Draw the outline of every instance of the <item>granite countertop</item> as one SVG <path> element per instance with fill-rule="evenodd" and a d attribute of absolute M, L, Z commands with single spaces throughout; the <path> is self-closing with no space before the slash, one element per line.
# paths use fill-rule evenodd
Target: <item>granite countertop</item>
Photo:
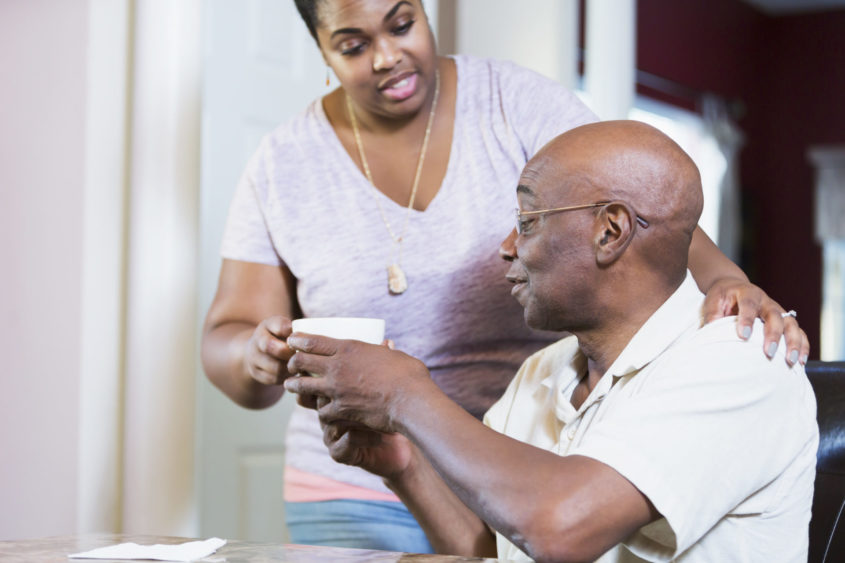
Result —
<path fill-rule="evenodd" d="M 350 563 L 362 562 L 414 562 L 431 563 L 496 561 L 491 559 L 435 555 L 413 554 L 384 551 L 254 542 L 235 540 L 230 540 L 215 553 L 199 561 L 207 562 L 250 563 L 273 561 L 302 562 L 331 562 L 342 561 Z M 67 554 L 81 552 L 104 546 L 127 542 L 142 544 L 162 544 L 181 543 L 195 539 L 145 535 L 93 534 L 76 536 L 62 536 L 10 541 L 0 541 L 0 559 L 5 563 L 87 562 L 120 561 L 114 560 L 68 559 Z"/>

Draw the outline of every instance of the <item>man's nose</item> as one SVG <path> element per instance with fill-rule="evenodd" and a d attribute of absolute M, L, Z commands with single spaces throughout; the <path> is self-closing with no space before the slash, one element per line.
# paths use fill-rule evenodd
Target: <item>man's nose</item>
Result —
<path fill-rule="evenodd" d="M 500 245 L 499 254 L 501 258 L 508 262 L 512 261 L 517 257 L 515 243 L 517 236 L 516 229 L 512 229 L 509 234 Z"/>
<path fill-rule="evenodd" d="M 389 70 L 402 60 L 402 55 L 401 50 L 397 48 L 392 38 L 383 37 L 377 39 L 374 44 L 373 67 L 373 71 Z"/>

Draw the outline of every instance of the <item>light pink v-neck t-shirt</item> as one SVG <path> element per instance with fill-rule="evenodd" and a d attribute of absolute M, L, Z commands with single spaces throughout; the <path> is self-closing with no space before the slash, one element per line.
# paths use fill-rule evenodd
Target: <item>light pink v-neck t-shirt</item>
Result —
<path fill-rule="evenodd" d="M 401 350 L 424 361 L 436 382 L 451 398 L 479 418 L 499 398 L 525 358 L 557 337 L 532 331 L 524 325 L 522 308 L 510 295 L 510 284 L 505 280 L 506 264 L 498 255 L 499 245 L 515 225 L 516 185 L 522 167 L 535 152 L 556 135 L 581 124 L 596 121 L 596 116 L 562 85 L 512 63 L 456 55 L 458 83 L 454 133 L 447 171 L 438 193 L 423 213 L 412 209 L 402 247 L 401 266 L 408 279 L 408 290 L 399 296 L 388 293 L 386 269 L 394 246 L 379 211 L 378 201 L 392 227 L 401 228 L 407 210 L 373 188 L 340 143 L 317 99 L 304 112 L 265 137 L 240 181 L 230 209 L 221 252 L 223 258 L 273 265 L 285 264 L 297 279 L 297 298 L 304 316 L 378 317 L 386 320 L 386 336 Z M 297 407 L 290 421 L 286 443 L 286 463 L 300 474 L 307 474 L 388 494 L 380 479 L 360 469 L 338 464 L 328 456 L 315 412 Z"/>

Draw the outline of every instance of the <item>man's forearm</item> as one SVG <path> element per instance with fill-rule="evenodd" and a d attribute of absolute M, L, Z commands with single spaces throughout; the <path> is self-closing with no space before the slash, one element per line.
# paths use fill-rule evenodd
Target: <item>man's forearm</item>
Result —
<path fill-rule="evenodd" d="M 402 453 L 395 449 L 369 451 L 375 458 L 368 460 L 350 458 L 353 465 L 382 464 L 382 469 L 373 472 L 391 477 L 391 486 L 409 506 L 439 550 L 477 555 L 492 553 L 492 537 L 483 528 L 485 523 L 537 560 L 592 560 L 656 517 L 646 498 L 628 481 L 608 465 L 583 456 L 562 456 L 516 440 L 485 426 L 444 394 L 430 377 L 423 363 L 386 347 L 310 336 L 288 338 L 288 344 L 296 351 L 288 365 L 289 371 L 319 373 L 321 377 L 287 378 L 284 386 L 291 392 L 327 398 L 318 410 L 325 425 L 350 420 L 381 433 L 403 433 L 419 451 L 410 455 L 424 457 L 427 463 L 405 464 L 390 458 Z M 367 441 L 357 447 L 348 433 L 348 444 L 342 436 L 330 437 L 334 459 L 346 457 L 345 450 L 382 446 Z M 365 379 L 354 374 L 368 373 Z"/>
<path fill-rule="evenodd" d="M 486 427 L 443 394 L 427 387 L 416 387 L 399 413 L 399 430 L 416 445 L 458 500 L 492 528 L 500 532 L 532 558 L 564 561 L 595 558 L 654 517 L 644 497 L 627 481 L 611 468 L 594 460 L 578 456 L 563 457 L 518 441 Z M 426 510 L 421 518 L 446 519 L 435 507 Z M 425 491 L 427 487 L 412 487 L 412 481 L 405 485 L 408 492 Z M 420 495 L 407 502 L 426 502 Z M 460 511 L 454 511 L 448 518 L 460 518 Z"/>
<path fill-rule="evenodd" d="M 469 556 L 496 557 L 495 537 L 485 523 L 456 496 L 420 451 L 416 449 L 414 461 L 409 469 L 404 472 L 401 478 L 385 480 L 386 485 L 401 499 L 423 529 L 436 552 L 442 554 Z"/>
<path fill-rule="evenodd" d="M 445 501 L 439 506 L 426 506 L 428 501 L 414 491 L 438 490 L 439 485 L 445 487 L 449 494 L 440 491 L 436 497 L 444 500 L 452 496 L 456 502 L 500 530 L 518 527 L 520 506 L 531 506 L 528 497 L 521 497 L 530 504 L 519 503 L 521 489 L 534 493 L 537 488 L 519 480 L 521 460 L 515 458 L 503 442 L 518 443 L 488 428 L 434 387 L 433 383 L 408 394 L 398 415 L 401 432 L 417 446 L 425 460 L 424 469 L 411 475 L 396 492 L 407 504 L 417 505 L 423 514 L 419 517 L 436 522 L 444 517 L 440 510 L 452 503 Z M 458 509 L 449 518 L 460 518 Z M 517 444 L 529 448 L 526 444 Z"/>

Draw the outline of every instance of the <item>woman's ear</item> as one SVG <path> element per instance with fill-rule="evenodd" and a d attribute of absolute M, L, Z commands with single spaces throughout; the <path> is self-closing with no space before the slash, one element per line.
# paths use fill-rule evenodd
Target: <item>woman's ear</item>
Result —
<path fill-rule="evenodd" d="M 632 208 L 626 202 L 611 202 L 602 208 L 597 217 L 595 239 L 596 258 L 598 265 L 607 266 L 613 263 L 622 256 L 633 238 L 635 227 L 636 216 Z"/>

